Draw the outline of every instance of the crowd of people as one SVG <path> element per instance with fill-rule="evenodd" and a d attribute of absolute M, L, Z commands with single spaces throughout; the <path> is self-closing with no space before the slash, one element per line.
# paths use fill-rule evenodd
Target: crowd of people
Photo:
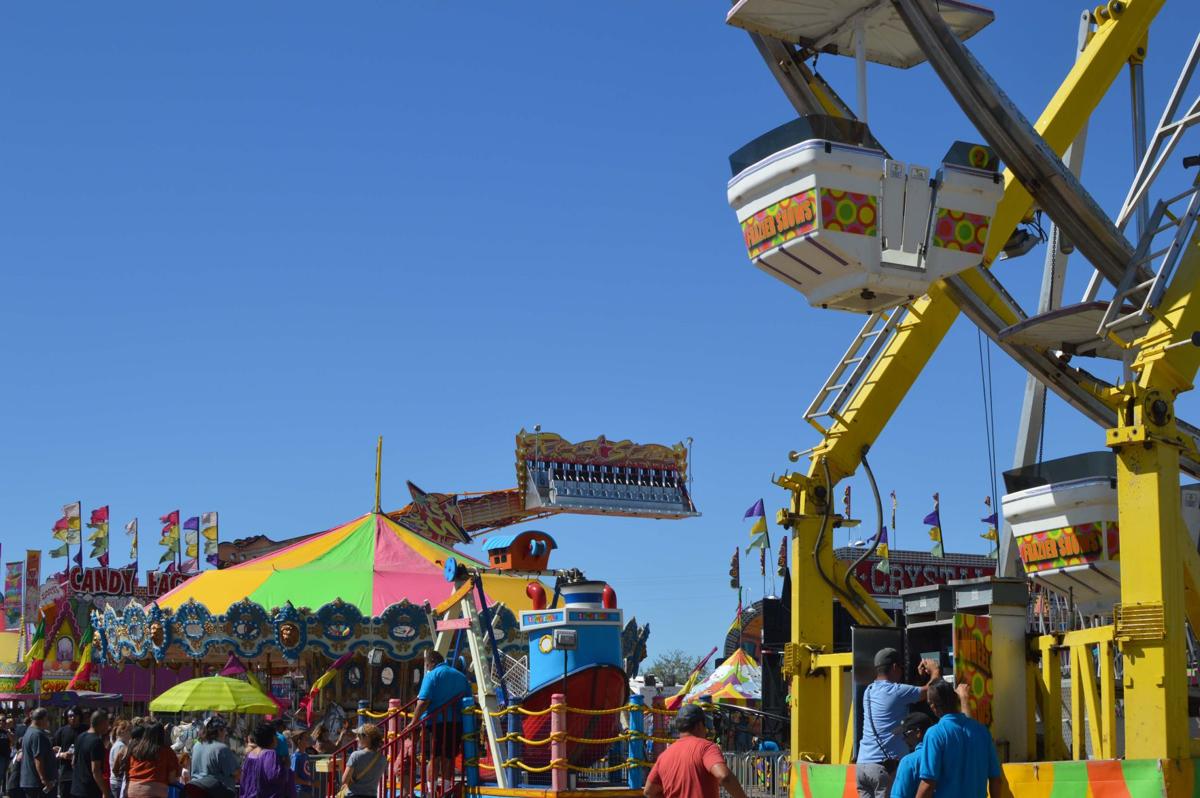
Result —
<path fill-rule="evenodd" d="M 1003 791 L 1003 775 L 994 743 L 988 728 L 965 714 L 966 685 L 955 686 L 942 679 L 938 663 L 928 659 L 921 662 L 917 672 L 928 679 L 923 686 L 904 684 L 901 654 L 894 648 L 883 648 L 874 655 L 876 678 L 863 693 L 863 730 L 856 760 L 857 790 L 860 798 L 934 798 L 941 795 L 962 798 L 997 798 Z M 927 704 L 933 714 L 912 710 L 913 704 Z"/>
<path fill-rule="evenodd" d="M 50 711 L 45 708 L 36 708 L 21 717 L 0 717 L 0 783 L 7 798 L 169 798 L 173 786 L 183 798 L 312 798 L 314 782 L 311 756 L 330 753 L 356 736 L 359 744 L 349 760 L 361 763 L 361 751 L 378 750 L 383 739 L 382 731 L 370 724 L 346 731 L 333 741 L 304 729 L 291 729 L 287 719 L 258 723 L 234 738 L 225 719 L 218 715 L 169 725 L 152 718 L 115 719 L 105 710 L 68 709 L 52 731 Z M 348 768 L 343 780 L 355 780 L 351 793 L 374 796 L 383 768 L 373 763 L 371 768 Z M 373 778 L 369 792 L 364 785 Z"/>
<path fill-rule="evenodd" d="M 905 684 L 901 654 L 894 648 L 883 648 L 874 655 L 876 678 L 862 693 L 862 732 L 855 759 L 858 798 L 997 798 L 1004 794 L 1003 774 L 994 742 L 987 727 L 965 714 L 966 685 L 955 686 L 942 679 L 938 662 L 927 659 L 918 664 L 918 674 L 926 680 L 922 685 Z M 745 798 L 744 790 L 726 764 L 721 748 L 709 738 L 713 736 L 712 719 L 699 705 L 683 706 L 674 720 L 679 737 L 659 755 L 649 773 L 643 790 L 645 798 L 718 798 L 722 791 L 732 798 Z M 933 712 L 913 711 L 913 706 L 928 706 Z"/>
<path fill-rule="evenodd" d="M 153 718 L 113 718 L 107 710 L 89 711 L 76 707 L 65 710 L 53 731 L 50 711 L 42 707 L 21 715 L 0 716 L 0 798 L 248 798 L 314 798 L 313 758 L 357 744 L 348 754 L 340 778 L 343 798 L 374 798 L 387 766 L 383 731 L 372 723 L 344 729 L 332 736 L 319 727 L 299 728 L 287 717 L 234 729 L 218 714 L 168 724 Z M 457 711 L 450 711 L 470 688 L 465 676 L 432 650 L 425 655 L 425 672 L 410 728 L 424 725 L 430 771 L 418 777 L 454 781 L 454 759 L 460 751 L 462 730 Z M 413 756 L 411 744 L 401 755 Z"/>

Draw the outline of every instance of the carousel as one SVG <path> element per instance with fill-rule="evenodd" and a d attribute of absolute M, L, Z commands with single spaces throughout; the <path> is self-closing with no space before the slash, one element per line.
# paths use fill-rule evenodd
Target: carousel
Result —
<path fill-rule="evenodd" d="M 375 510 L 325 531 L 297 538 L 256 558 L 197 574 L 153 601 L 97 606 L 90 614 L 101 664 L 139 664 L 154 673 L 162 668 L 202 675 L 219 672 L 234 657 L 285 706 L 298 704 L 314 684 L 330 683 L 314 700 L 329 709 L 353 705 L 370 712 L 414 697 L 420 683 L 422 652 L 438 646 L 445 653 L 474 659 L 459 632 L 467 627 L 484 634 L 496 674 L 529 673 L 528 636 L 519 614 L 536 609 L 550 591 L 558 601 L 560 581 L 582 578 L 578 569 L 548 573 L 529 564 L 544 559 L 555 542 L 543 533 L 498 534 L 484 540 L 486 563 L 466 554 L 459 546 L 517 523 L 562 513 L 672 519 L 697 515 L 689 494 L 686 448 L 597 439 L 574 444 L 541 429 L 517 435 L 518 488 L 480 493 L 427 493 L 408 482 L 413 501 L 396 512 L 382 513 L 379 502 L 381 452 L 377 452 Z M 644 656 L 648 629 L 631 620 L 619 633 L 621 664 L 634 673 Z M 468 608 L 464 605 L 461 573 L 477 573 Z M 471 616 L 471 621 L 446 619 L 447 609 Z M 331 667 L 338 669 L 340 678 L 321 681 Z"/>
<path fill-rule="evenodd" d="M 232 654 L 269 681 L 275 697 L 295 700 L 334 661 L 348 654 L 357 654 L 334 687 L 334 702 L 365 700 L 373 704 L 415 693 L 421 652 L 434 645 L 433 608 L 451 596 L 454 587 L 443 576 L 449 559 L 483 568 L 482 564 L 445 542 L 406 529 L 384 513 L 373 512 L 307 538 L 287 548 L 229 568 L 201 573 L 148 606 L 132 602 L 120 610 L 110 606 L 94 612 L 101 658 L 107 662 L 141 662 L 157 666 L 189 663 L 197 673 L 221 668 Z M 521 654 L 525 650 L 514 611 L 530 608 L 525 579 L 488 575 L 483 578 L 490 623 L 501 652 Z"/>

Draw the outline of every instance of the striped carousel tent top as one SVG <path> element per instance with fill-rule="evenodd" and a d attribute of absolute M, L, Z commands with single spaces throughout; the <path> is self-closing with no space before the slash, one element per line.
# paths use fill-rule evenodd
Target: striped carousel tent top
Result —
<path fill-rule="evenodd" d="M 454 548 L 407 529 L 383 513 L 373 512 L 299 541 L 287 547 L 232 567 L 202 572 L 157 600 L 162 608 L 175 609 L 192 598 L 214 613 L 224 613 L 233 602 L 246 598 L 264 607 L 276 607 L 290 601 L 293 605 L 316 608 L 340 598 L 370 616 L 377 616 L 387 607 L 406 599 L 416 605 L 428 601 L 435 606 L 450 596 L 455 587 L 443 577 L 444 562 L 451 556 L 468 567 L 483 567 L 480 562 Z M 524 590 L 528 579 L 490 575 L 484 575 L 484 589 L 490 602 L 502 602 L 514 611 L 532 608 Z"/>
<path fill-rule="evenodd" d="M 762 678 L 760 666 L 744 650 L 739 648 L 715 669 L 712 674 L 687 694 L 684 701 L 690 703 L 706 696 L 715 702 L 741 702 L 762 699 Z"/>

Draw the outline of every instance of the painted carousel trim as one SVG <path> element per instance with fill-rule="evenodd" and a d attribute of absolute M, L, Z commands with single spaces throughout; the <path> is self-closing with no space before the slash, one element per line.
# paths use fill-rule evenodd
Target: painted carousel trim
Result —
<path fill-rule="evenodd" d="M 99 637 L 99 660 L 109 664 L 125 661 L 177 661 L 203 658 L 211 651 L 232 652 L 241 658 L 254 659 L 269 650 L 280 653 L 287 660 L 296 662 L 305 651 L 316 651 L 332 659 L 349 652 L 382 648 L 393 661 L 412 660 L 434 646 L 429 607 L 404 600 L 386 608 L 379 616 L 365 617 L 358 608 L 339 599 L 314 610 L 289 604 L 269 610 L 244 598 L 219 615 L 192 599 L 173 610 L 132 602 L 120 611 L 110 606 L 92 612 L 92 621 Z M 491 621 L 500 651 L 517 656 L 524 653 L 526 642 L 515 614 L 502 604 L 490 608 Z"/>

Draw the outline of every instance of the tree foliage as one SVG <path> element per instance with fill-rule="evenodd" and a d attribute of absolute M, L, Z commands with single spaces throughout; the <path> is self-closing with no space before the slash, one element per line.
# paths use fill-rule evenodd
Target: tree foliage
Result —
<path fill-rule="evenodd" d="M 684 683 L 702 657 L 688 653 L 680 649 L 673 649 L 659 654 L 648 666 L 643 668 L 643 672 L 655 674 L 660 684 L 669 685 L 680 685 Z"/>

